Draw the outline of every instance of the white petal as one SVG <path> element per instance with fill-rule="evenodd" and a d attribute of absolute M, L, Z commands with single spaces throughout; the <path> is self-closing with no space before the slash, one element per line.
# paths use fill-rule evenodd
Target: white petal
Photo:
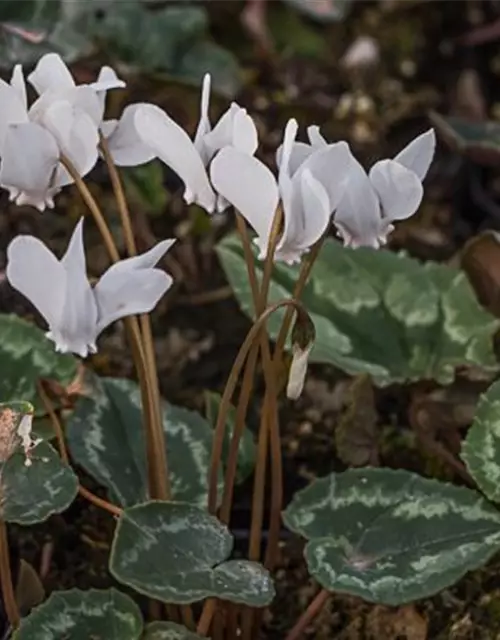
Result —
<path fill-rule="evenodd" d="M 295 142 L 293 145 L 289 161 L 289 171 L 291 176 L 293 176 L 306 159 L 310 156 L 314 149 L 311 145 L 301 142 Z M 279 169 L 281 162 L 283 150 L 283 145 L 280 145 L 276 152 L 276 163 Z"/>
<path fill-rule="evenodd" d="M 324 187 L 312 174 L 307 168 L 300 175 L 300 182 L 303 205 L 304 217 L 304 225 L 301 242 L 303 248 L 309 248 L 318 241 L 325 231 L 330 221 L 330 217 L 331 213 L 329 205 L 329 197 Z"/>
<path fill-rule="evenodd" d="M 31 106 L 29 110 L 29 118 L 33 121 L 43 123 L 47 110 L 51 108 L 54 103 L 63 101 L 69 103 L 74 108 L 75 112 L 80 111 L 86 112 L 98 128 L 103 120 L 104 105 L 101 102 L 96 92 L 87 85 L 82 85 L 59 91 L 53 90 L 48 91 L 41 95 Z"/>
<path fill-rule="evenodd" d="M 233 120 L 233 131 L 231 144 L 239 150 L 252 155 L 256 152 L 258 145 L 258 133 L 254 121 L 247 113 L 245 109 L 239 109 L 235 114 Z"/>
<path fill-rule="evenodd" d="M 115 71 L 110 66 L 103 66 L 100 70 L 97 81 L 89 84 L 90 88 L 97 92 L 105 92 L 113 89 L 126 87 L 126 83 L 118 77 Z"/>
<path fill-rule="evenodd" d="M 309 170 L 315 178 L 322 184 L 328 195 L 330 203 L 330 212 L 333 213 L 342 198 L 350 175 L 351 165 L 353 158 L 346 142 L 340 142 L 315 148 L 315 150 L 300 167 L 300 171 Z"/>
<path fill-rule="evenodd" d="M 337 208 L 334 219 L 334 223 L 346 246 L 356 247 L 361 246 L 368 246 L 376 248 L 380 247 L 379 235 L 382 222 L 380 212 L 380 208 L 377 196 L 367 175 L 363 168 L 356 159 L 352 157 L 349 179 L 343 196 Z"/>
<path fill-rule="evenodd" d="M 61 351 L 71 351 L 85 357 L 89 351 L 95 351 L 95 342 L 97 335 L 97 308 L 92 289 L 88 281 L 86 270 L 86 262 L 83 241 L 83 217 L 76 226 L 71 238 L 66 252 L 60 262 L 66 271 L 67 281 L 66 299 L 60 325 L 51 327 L 51 337 Z"/>
<path fill-rule="evenodd" d="M 313 147 L 323 147 L 328 144 L 326 140 L 320 132 L 320 127 L 316 125 L 312 125 L 307 128 L 307 132 L 310 143 Z"/>
<path fill-rule="evenodd" d="M 155 158 L 155 152 L 147 145 L 143 141 L 138 132 L 136 127 L 135 116 L 138 108 L 141 108 L 141 104 L 133 104 L 127 106 L 124 110 L 119 121 L 106 121 L 102 123 L 101 128 L 103 134 L 108 140 L 108 144 L 113 160 L 117 166 L 137 166 L 148 162 Z"/>
<path fill-rule="evenodd" d="M 185 185 L 184 199 L 189 204 L 194 202 L 198 204 L 211 214 L 214 210 L 216 196 L 212 189 L 204 166 L 200 156 L 186 132 L 163 111 L 157 106 L 150 104 L 143 104 L 137 110 L 135 116 L 135 122 L 138 133 L 144 143 L 154 150 L 155 154 L 181 178 Z"/>
<path fill-rule="evenodd" d="M 99 283 L 101 290 L 108 289 L 108 278 L 112 278 L 117 272 L 129 272 L 154 268 L 176 241 L 175 239 L 167 239 L 158 243 L 148 251 L 142 254 L 122 260 L 112 265 L 103 275 L 100 279 Z"/>
<path fill-rule="evenodd" d="M 22 100 L 15 88 L 0 78 L 0 154 L 2 154 L 5 137 L 10 124 L 21 123 L 28 123 L 28 116 Z"/>
<path fill-rule="evenodd" d="M 210 169 L 211 180 L 216 190 L 242 214 L 258 235 L 258 240 L 262 254 L 266 254 L 272 223 L 279 199 L 278 187 L 272 173 L 264 164 L 254 157 L 231 147 L 226 147 L 219 152 L 212 162 Z"/>
<path fill-rule="evenodd" d="M 422 183 L 414 172 L 407 169 L 398 162 L 390 160 L 383 160 L 376 163 L 370 171 L 369 178 L 380 200 L 383 217 L 390 221 L 406 219 L 415 213 L 419 206 L 423 196 L 423 190 Z"/>
<path fill-rule="evenodd" d="M 211 126 L 208 113 L 209 109 L 211 82 L 211 77 L 208 73 L 203 77 L 200 111 L 200 118 L 194 138 L 194 145 L 201 157 L 205 165 L 210 161 L 211 155 L 206 147 L 205 141 L 205 137 L 211 130 Z"/>
<path fill-rule="evenodd" d="M 69 89 L 75 86 L 73 78 L 68 68 L 59 55 L 55 53 L 50 53 L 43 56 L 38 62 L 33 72 L 27 78 L 30 83 L 35 89 L 39 95 L 47 91 L 52 90 L 60 91 L 65 89 Z"/>
<path fill-rule="evenodd" d="M 204 139 L 204 144 L 211 159 L 216 152 L 227 146 L 232 146 L 233 134 L 233 121 L 236 114 L 241 108 L 234 101 L 227 110 L 222 115 L 213 129 L 205 134 Z"/>
<path fill-rule="evenodd" d="M 15 238 L 8 246 L 6 276 L 11 286 L 27 298 L 37 309 L 51 327 L 59 323 L 63 311 L 66 287 L 66 274 L 64 269 L 52 252 L 38 239 L 32 236 L 23 235 Z"/>
<path fill-rule="evenodd" d="M 26 85 L 23 72 L 22 65 L 18 64 L 14 66 L 14 67 L 10 82 L 11 87 L 15 90 L 19 97 L 23 105 L 23 111 L 27 112 L 27 96 Z"/>
<path fill-rule="evenodd" d="M 436 144 L 435 130 L 431 129 L 416 138 L 405 147 L 394 159 L 397 162 L 406 168 L 414 172 L 421 181 L 425 178 L 433 158 Z"/>
<path fill-rule="evenodd" d="M 298 122 L 294 119 L 290 119 L 287 123 L 285 128 L 281 154 L 280 157 L 279 172 L 280 176 L 284 173 L 290 176 L 292 175 L 291 166 L 290 168 L 291 155 L 296 143 L 295 142 L 298 130 Z"/>
<path fill-rule="evenodd" d="M 29 204 L 43 210 L 46 205 L 52 206 L 51 197 L 48 192 L 53 180 L 54 174 L 59 161 L 59 150 L 55 139 L 51 133 L 36 123 L 10 125 L 4 141 L 2 161 L 0 168 L 0 185 L 11 192 L 11 198 L 16 200 L 17 204 Z"/>
<path fill-rule="evenodd" d="M 121 270 L 109 271 L 105 274 L 106 280 L 101 279 L 97 284 L 94 291 L 99 313 L 97 329 L 99 333 L 114 321 L 129 315 L 143 314 L 152 311 L 160 299 L 173 283 L 171 276 L 158 269 L 143 269 L 141 270 Z"/>

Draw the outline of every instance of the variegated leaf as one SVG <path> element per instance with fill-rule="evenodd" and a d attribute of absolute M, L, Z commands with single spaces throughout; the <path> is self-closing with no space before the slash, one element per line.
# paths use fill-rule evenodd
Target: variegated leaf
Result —
<path fill-rule="evenodd" d="M 106 590 L 96 590 L 82 591 L 77 589 L 55 592 L 42 604 L 33 610 L 31 614 L 22 620 L 18 630 L 14 632 L 13 640 L 61 640 L 65 638 L 73 640 L 140 640 L 143 629 L 143 622 L 140 609 L 131 598 L 113 588 Z"/>
<path fill-rule="evenodd" d="M 70 468 L 62 462 L 58 454 L 49 444 L 42 442 L 32 451 L 30 459 L 32 465 L 26 466 L 26 457 L 22 451 L 17 452 L 6 460 L 0 468 L 0 517 L 7 522 L 13 522 L 23 525 L 30 525 L 44 521 L 52 515 L 64 511 L 75 499 L 78 489 L 78 478 Z"/>
<path fill-rule="evenodd" d="M 214 597 L 254 607 L 260 607 L 268 605 L 274 596 L 274 587 L 268 572 L 258 563 L 242 560 L 227 560 L 233 548 L 233 539 L 227 528 L 205 510 L 186 503 L 154 501 L 125 509 L 119 520 L 115 533 L 110 560 L 110 571 L 118 581 L 149 597 L 166 602 L 182 604 L 194 602 L 209 597 Z"/>
<path fill-rule="evenodd" d="M 468 571 L 480 567 L 500 548 L 500 513 L 477 493 L 468 489 L 437 482 L 400 470 L 366 468 L 347 471 L 316 480 L 307 488 L 297 493 L 284 513 L 284 519 L 288 528 L 308 539 L 304 553 L 311 573 L 326 589 L 359 596 L 368 601 L 389 605 L 398 605 L 429 596 L 452 584 Z"/>
<path fill-rule="evenodd" d="M 148 498 L 146 456 L 140 390 L 137 384 L 127 379 L 101 378 L 89 375 L 86 386 L 88 394 L 79 398 L 74 411 L 67 421 L 67 436 L 69 449 L 74 460 L 99 482 L 107 487 L 113 500 L 124 506 L 130 506 L 144 501 Z M 198 414 L 163 402 L 163 427 L 166 435 L 172 492 L 175 499 L 206 506 L 208 491 L 207 481 L 213 431 L 207 421 Z"/>
<path fill-rule="evenodd" d="M 327 239 L 313 268 L 310 280 L 303 293 L 302 299 L 315 324 L 316 338 L 310 361 L 331 363 L 350 374 L 369 373 L 378 386 L 432 378 L 442 384 L 453 382 L 457 366 L 476 366 L 492 372 L 499 369 L 493 351 L 492 336 L 500 326 L 500 322 L 481 308 L 464 273 L 443 265 L 430 263 L 423 266 L 415 260 L 389 251 L 375 251 L 368 248 L 350 249 L 333 240 Z M 253 308 L 251 292 L 241 246 L 235 236 L 229 236 L 218 245 L 218 253 L 229 281 L 243 310 L 251 316 Z M 275 268 L 270 290 L 270 302 L 291 297 L 299 268 L 279 264 Z M 270 335 L 276 338 L 284 312 L 272 315 L 268 324 Z M 258 277 L 262 276 L 262 263 L 258 263 Z"/>
<path fill-rule="evenodd" d="M 482 492 L 491 500 L 500 502 L 500 381 L 496 381 L 480 399 L 473 422 L 462 445 L 462 451 L 461 456 L 465 463 L 469 472 L 477 483 Z"/>
<path fill-rule="evenodd" d="M 36 381 L 41 378 L 54 379 L 63 385 L 67 385 L 77 376 L 77 359 L 70 354 L 60 354 L 55 352 L 54 344 L 46 338 L 44 332 L 32 324 L 14 315 L 0 314 L 0 400 L 15 399 L 21 399 L 31 402 L 35 407 L 35 411 L 39 412 L 42 407 L 37 395 Z"/>
<path fill-rule="evenodd" d="M 146 627 L 142 640 L 202 640 L 202 637 L 190 631 L 181 625 L 171 622 L 153 622 Z"/>

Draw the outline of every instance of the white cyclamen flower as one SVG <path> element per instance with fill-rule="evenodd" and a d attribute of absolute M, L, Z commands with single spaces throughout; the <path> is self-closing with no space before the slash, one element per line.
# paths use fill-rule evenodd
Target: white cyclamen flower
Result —
<path fill-rule="evenodd" d="M 314 148 L 309 145 L 295 142 L 298 126 L 293 118 L 286 126 L 283 145 L 278 152 L 279 175 L 277 182 L 269 169 L 257 159 L 233 147 L 227 147 L 218 153 L 212 162 L 210 173 L 212 182 L 216 190 L 240 212 L 257 233 L 256 242 L 260 250 L 260 259 L 267 255 L 273 219 L 280 199 L 284 217 L 283 232 L 276 248 L 275 259 L 291 264 L 300 260 L 302 255 L 322 236 L 328 225 L 332 214 L 342 197 L 350 168 L 351 155 L 347 144 L 343 142 Z"/>
<path fill-rule="evenodd" d="M 338 206 L 334 219 L 334 223 L 345 246 L 357 247 L 366 246 L 377 248 L 386 243 L 389 233 L 394 229 L 393 222 L 406 219 L 413 215 L 420 205 L 423 195 L 422 182 L 427 173 L 433 158 L 436 143 L 434 130 L 431 129 L 413 140 L 393 160 L 387 159 L 375 163 L 367 175 L 360 163 L 353 158 L 348 182 L 344 196 Z"/>
<path fill-rule="evenodd" d="M 26 88 L 21 66 L 16 65 L 10 83 L 0 80 L 0 186 L 8 190 L 11 198 L 18 204 L 29 204 L 43 211 L 46 206 L 54 207 L 53 197 L 64 186 L 74 181 L 60 162 L 60 155 L 64 154 L 73 164 L 80 176 L 86 175 L 94 166 L 98 157 L 98 128 L 102 120 L 104 106 L 101 93 L 113 83 L 110 76 L 111 70 L 103 69 L 94 89 L 89 85 L 76 86 L 67 67 L 56 54 L 48 54 L 41 59 L 27 79 L 41 95 L 28 110 Z"/>
<path fill-rule="evenodd" d="M 210 87 L 210 76 L 206 75 L 203 82 L 200 121 L 193 141 L 183 129 L 159 107 L 145 103 L 131 105 L 125 122 L 125 111 L 115 130 L 106 133 L 115 162 L 122 164 L 134 164 L 138 160 L 145 162 L 153 157 L 157 157 L 176 173 L 185 184 L 184 199 L 187 204 L 196 203 L 211 214 L 216 208 L 221 211 L 227 204 L 215 194 L 209 179 L 206 168 L 212 159 L 221 149 L 232 146 L 251 156 L 257 148 L 257 134 L 255 126 L 251 118 L 244 109 L 233 103 L 212 129 L 208 115 Z"/>
<path fill-rule="evenodd" d="M 96 341 L 99 334 L 111 323 L 126 316 L 150 312 L 172 284 L 172 277 L 154 267 L 176 240 L 164 240 L 144 254 L 118 262 L 110 267 L 99 280 L 95 287 L 91 287 L 86 275 L 86 263 L 83 241 L 83 217 L 73 232 L 67 251 L 60 261 L 40 240 L 32 236 L 18 236 L 10 244 L 7 250 L 7 260 L 6 277 L 12 287 L 24 295 L 38 310 L 49 326 L 47 337 L 53 340 L 58 352 L 73 352 L 83 357 L 96 352 Z"/>

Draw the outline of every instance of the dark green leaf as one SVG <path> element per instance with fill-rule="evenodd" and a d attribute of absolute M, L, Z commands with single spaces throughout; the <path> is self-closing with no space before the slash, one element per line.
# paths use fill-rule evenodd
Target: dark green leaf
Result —
<path fill-rule="evenodd" d="M 26 467 L 26 459 L 24 453 L 19 451 L 10 457 L 1 467 L 0 492 L 2 496 L 0 515 L 5 521 L 28 525 L 44 521 L 53 514 L 62 512 L 73 502 L 78 490 L 78 479 L 71 469 L 63 463 L 58 455 L 48 443 L 40 443 L 31 453 L 31 465 Z"/>
<path fill-rule="evenodd" d="M 308 539 L 305 555 L 311 574 L 327 589 L 359 596 L 368 601 L 389 605 L 397 605 L 429 596 L 452 584 L 468 571 L 480 567 L 500 548 L 500 513 L 474 491 L 422 478 L 414 474 L 400 470 L 366 468 L 353 470 L 319 479 L 297 494 L 284 513 L 285 524 L 292 530 Z"/>
<path fill-rule="evenodd" d="M 227 560 L 233 548 L 233 539 L 226 527 L 203 509 L 185 503 L 165 502 L 150 502 L 126 509 L 118 521 L 110 559 L 110 570 L 117 580 L 143 594 L 162 601 L 182 604 L 189 603 L 215 596 L 221 599 L 256 607 L 267 606 L 274 596 L 274 587 L 268 572 L 258 563 L 241 560 Z"/>
<path fill-rule="evenodd" d="M 477 408 L 473 423 L 462 446 L 461 456 L 466 464 L 469 472 L 477 483 L 482 492 L 491 500 L 500 502 L 500 381 L 496 381 L 481 398 Z"/>
<path fill-rule="evenodd" d="M 212 42 L 204 40 L 193 45 L 181 58 L 175 72 L 176 77 L 196 86 L 200 86 L 204 75 L 208 72 L 212 77 L 212 84 L 215 90 L 229 98 L 235 95 L 241 86 L 242 79 L 240 70 L 237 60 L 233 54 Z"/>
<path fill-rule="evenodd" d="M 19 628 L 14 634 L 13 640 L 139 640 L 143 630 L 142 616 L 139 608 L 131 598 L 113 588 L 108 590 L 95 590 L 83 591 L 76 589 L 54 592 L 47 601 L 38 607 L 27 617 L 23 619 Z"/>
<path fill-rule="evenodd" d="M 147 500 L 148 494 L 145 445 L 140 393 L 139 386 L 130 380 L 89 376 L 87 384 L 89 388 L 88 396 L 79 397 L 74 411 L 67 421 L 67 433 L 68 443 L 73 459 L 98 481 L 110 490 L 111 498 L 126 507 Z M 172 490 L 175 499 L 206 506 L 208 491 L 207 479 L 213 434 L 213 430 L 202 416 L 186 409 L 163 403 L 163 426 L 167 441 Z"/>
<path fill-rule="evenodd" d="M 36 381 L 41 378 L 47 378 L 54 379 L 63 385 L 67 385 L 77 376 L 77 361 L 75 357 L 69 354 L 59 354 L 55 352 L 54 344 L 44 336 L 44 332 L 33 325 L 14 315 L 0 314 L 0 333 L 2 337 L 0 343 L 0 399 L 22 399 L 33 404 L 38 413 L 42 407 L 36 389 Z"/>
<path fill-rule="evenodd" d="M 481 308 L 464 273 L 443 265 L 429 262 L 425 265 L 400 254 L 363 248 L 352 250 L 333 240 L 327 240 L 313 268 L 310 280 L 301 298 L 315 324 L 316 338 L 310 361 L 330 363 L 351 374 L 369 373 L 378 386 L 432 378 L 442 384 L 452 383 L 457 367 L 472 366 L 493 372 L 499 369 L 493 350 L 492 337 L 500 325 L 499 321 Z M 241 246 L 235 236 L 229 236 L 218 245 L 218 253 L 228 279 L 243 310 L 251 316 L 253 307 L 251 292 Z M 278 264 L 275 268 L 270 290 L 270 302 L 291 297 L 299 268 Z M 268 325 L 270 335 L 276 338 L 284 311 L 272 315 Z M 258 277 L 262 275 L 262 263 L 258 263 Z"/>
<path fill-rule="evenodd" d="M 145 634 L 141 640 L 202 640 L 202 637 L 190 631 L 184 627 L 175 623 L 169 622 L 153 622 L 146 627 Z"/>

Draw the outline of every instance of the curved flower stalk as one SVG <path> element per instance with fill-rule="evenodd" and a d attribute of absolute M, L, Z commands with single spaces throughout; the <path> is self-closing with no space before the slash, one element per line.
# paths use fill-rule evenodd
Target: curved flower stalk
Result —
<path fill-rule="evenodd" d="M 48 54 L 41 58 L 34 71 L 28 76 L 28 80 L 41 96 L 28 108 L 26 87 L 21 65 L 16 65 L 10 83 L 0 80 L 0 159 L 0 185 L 9 191 L 10 199 L 19 204 L 29 204 L 42 211 L 47 207 L 54 207 L 53 198 L 64 186 L 74 182 L 60 162 L 61 153 L 67 156 L 82 177 L 94 167 L 98 157 L 98 129 L 102 121 L 104 106 L 103 95 L 107 89 L 123 84 L 110 68 L 102 68 L 97 83 L 76 86 L 70 72 L 57 54 Z"/>
<path fill-rule="evenodd" d="M 259 259 L 263 259 L 267 254 L 272 224 L 276 209 L 281 199 L 284 218 L 283 232 L 276 248 L 275 259 L 291 264 L 300 261 L 301 257 L 324 233 L 334 212 L 343 196 L 350 169 L 351 157 L 347 143 L 343 142 L 315 147 L 295 141 L 298 128 L 296 120 L 292 119 L 286 125 L 283 144 L 276 155 L 279 168 L 278 181 L 262 162 L 234 147 L 225 147 L 213 160 L 210 173 L 212 182 L 216 190 L 238 210 L 257 233 L 256 243 L 260 251 Z"/>
<path fill-rule="evenodd" d="M 118 262 L 108 269 L 92 289 L 86 274 L 86 264 L 83 241 L 83 217 L 75 227 L 66 252 L 60 261 L 40 240 L 32 236 L 18 236 L 10 244 L 7 250 L 7 260 L 6 277 L 12 287 L 20 292 L 37 308 L 49 326 L 48 336 L 55 344 L 56 352 L 73 352 L 84 358 L 89 354 L 97 351 L 96 342 L 98 335 L 113 322 L 126 316 L 150 312 L 172 284 L 172 277 L 154 267 L 176 240 L 164 240 L 144 254 Z"/>
<path fill-rule="evenodd" d="M 430 129 L 413 140 L 393 159 L 386 159 L 375 163 L 367 174 L 359 162 L 353 158 L 347 186 L 344 196 L 339 204 L 334 220 L 338 233 L 346 246 L 356 247 L 363 246 L 378 248 L 386 243 L 388 236 L 394 229 L 393 222 L 409 218 L 417 211 L 423 196 L 422 182 L 427 173 L 433 158 L 436 143 L 434 130 Z"/>

